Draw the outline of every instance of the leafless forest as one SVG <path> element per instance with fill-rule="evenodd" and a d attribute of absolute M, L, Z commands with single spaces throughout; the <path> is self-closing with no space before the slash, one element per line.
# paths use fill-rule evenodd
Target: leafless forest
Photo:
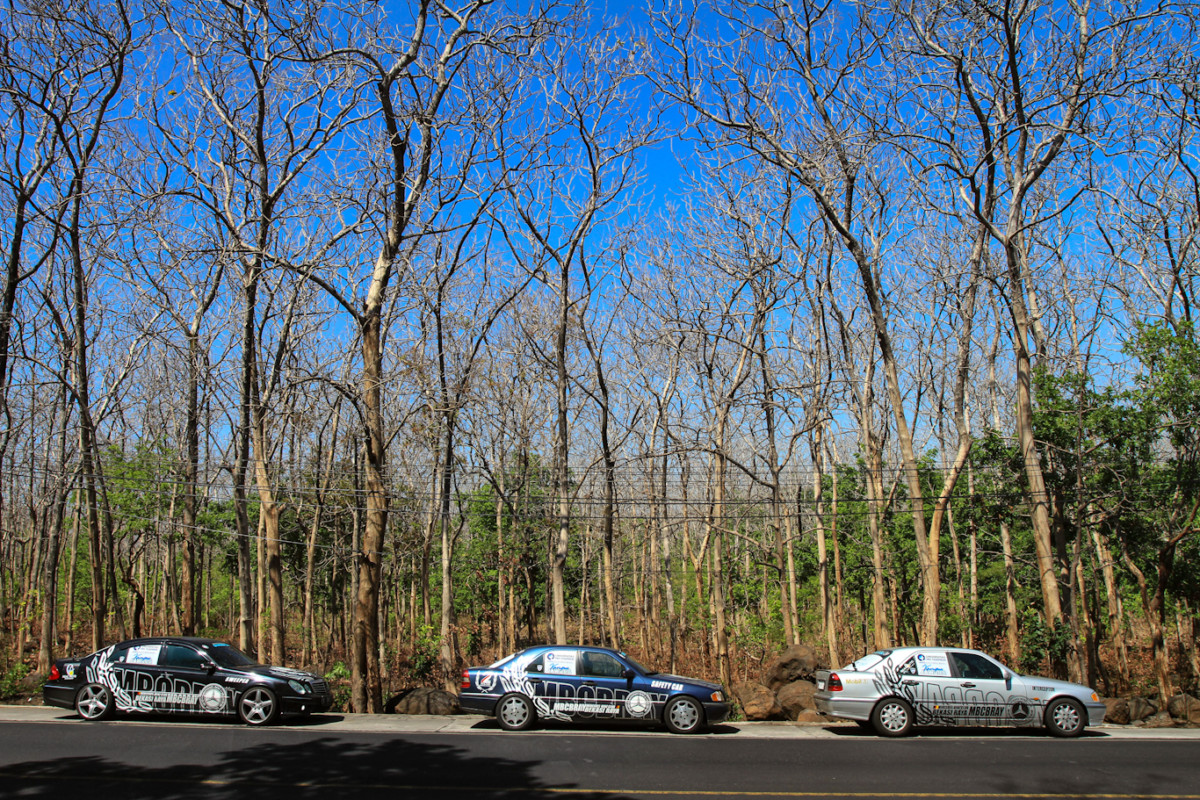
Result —
<path fill-rule="evenodd" d="M 787 643 L 810 643 L 834 664 L 897 643 L 971 644 L 1023 670 L 1042 670 L 1116 692 L 1168 696 L 1200 682 L 1196 624 L 1200 609 L 1200 352 L 1195 324 L 1200 216 L 1200 10 L 1194 2 L 1047 0 L 741 0 L 611 5 L 575 0 L 291 0 L 13 0 L 0 27 L 0 235 L 4 264 L 0 348 L 0 689 L 48 669 L 51 659 L 138 635 L 178 632 L 224 638 L 264 660 L 346 677 L 353 710 L 378 712 L 391 691 L 416 684 L 455 686 L 460 668 L 539 641 L 611 643 L 658 667 L 737 682 Z"/>

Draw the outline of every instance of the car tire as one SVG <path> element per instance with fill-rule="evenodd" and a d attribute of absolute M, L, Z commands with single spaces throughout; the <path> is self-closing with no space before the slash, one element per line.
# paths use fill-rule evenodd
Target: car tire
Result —
<path fill-rule="evenodd" d="M 1044 724 L 1051 735 L 1064 738 L 1071 738 L 1079 736 L 1082 732 L 1086 724 L 1085 710 L 1079 702 L 1069 698 L 1058 698 L 1051 702 L 1046 708 L 1044 715 Z"/>
<path fill-rule="evenodd" d="M 889 697 L 879 702 L 872 711 L 871 724 L 879 735 L 889 737 L 899 737 L 907 735 L 911 730 L 914 718 L 914 713 L 910 704 L 901 698 Z"/>
<path fill-rule="evenodd" d="M 237 713 L 242 722 L 249 725 L 258 726 L 270 725 L 278 719 L 280 712 L 278 699 L 272 690 L 264 686 L 252 686 L 242 693 L 237 702 Z"/>
<path fill-rule="evenodd" d="M 664 724 L 670 732 L 678 734 L 693 734 L 705 728 L 705 716 L 703 708 L 694 698 L 687 696 L 678 696 L 669 701 L 664 710 L 663 717 Z"/>
<path fill-rule="evenodd" d="M 111 718 L 114 713 L 114 704 L 112 692 L 106 687 L 97 683 L 89 683 L 78 691 L 75 701 L 75 708 L 80 717 L 89 721 L 97 721 Z"/>
<path fill-rule="evenodd" d="M 526 696 L 516 693 L 511 693 L 503 696 L 497 703 L 495 709 L 495 716 L 500 727 L 507 731 L 521 731 L 529 729 L 537 721 L 537 714 L 531 701 Z"/>

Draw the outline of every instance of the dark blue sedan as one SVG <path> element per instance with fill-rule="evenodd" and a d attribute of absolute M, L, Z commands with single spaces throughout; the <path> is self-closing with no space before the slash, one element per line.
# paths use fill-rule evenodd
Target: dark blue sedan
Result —
<path fill-rule="evenodd" d="M 727 719 L 731 708 L 721 684 L 649 671 L 625 654 L 607 648 L 543 645 L 524 649 L 489 666 L 464 669 L 459 699 L 462 710 L 495 716 L 502 729 L 516 731 L 527 729 L 541 719 L 568 721 L 605 721 L 618 720 L 665 725 L 672 733 L 695 733 Z"/>

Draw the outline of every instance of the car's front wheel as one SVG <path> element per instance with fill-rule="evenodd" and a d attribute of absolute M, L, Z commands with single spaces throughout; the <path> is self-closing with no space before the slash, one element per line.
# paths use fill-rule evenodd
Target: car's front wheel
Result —
<path fill-rule="evenodd" d="M 879 702 L 873 710 L 871 721 L 875 730 L 879 735 L 891 737 L 899 737 L 908 734 L 912 727 L 914 715 L 911 705 L 903 699 L 892 697 Z"/>
<path fill-rule="evenodd" d="M 495 714 L 500 727 L 508 731 L 521 731 L 530 728 L 536 720 L 536 711 L 528 698 L 520 694 L 513 693 L 503 696 L 497 704 Z"/>
<path fill-rule="evenodd" d="M 77 694 L 75 704 L 77 713 L 86 720 L 95 721 L 109 718 L 113 715 L 114 709 L 113 695 L 109 689 L 101 684 L 91 683 L 83 687 Z"/>
<path fill-rule="evenodd" d="M 279 703 L 273 691 L 267 687 L 257 686 L 248 689 L 243 693 L 237 704 L 237 712 L 240 719 L 247 724 L 257 726 L 272 724 L 279 716 Z"/>
<path fill-rule="evenodd" d="M 703 728 L 705 723 L 704 710 L 696 700 L 688 696 L 680 696 L 671 700 L 667 705 L 664 711 L 664 722 L 666 726 L 672 733 L 683 734 L 695 733 Z"/>
<path fill-rule="evenodd" d="M 1085 727 L 1084 709 L 1077 701 L 1067 698 L 1058 698 L 1050 703 L 1046 709 L 1044 719 L 1046 728 L 1054 736 L 1067 738 L 1079 736 Z"/>

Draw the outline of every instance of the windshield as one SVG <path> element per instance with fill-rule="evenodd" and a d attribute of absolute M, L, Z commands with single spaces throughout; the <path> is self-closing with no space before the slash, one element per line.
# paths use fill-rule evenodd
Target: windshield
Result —
<path fill-rule="evenodd" d="M 624 653 L 620 654 L 630 666 L 644 675 L 649 676 L 658 674 L 658 673 L 647 669 L 638 662 Z"/>
<path fill-rule="evenodd" d="M 849 664 L 842 668 L 843 670 L 862 671 L 869 669 L 887 657 L 891 652 L 889 649 L 868 654 Z"/>
<path fill-rule="evenodd" d="M 204 645 L 203 649 L 218 665 L 235 668 L 255 665 L 257 662 L 252 659 L 238 649 L 224 643 L 214 643 L 210 645 Z"/>

